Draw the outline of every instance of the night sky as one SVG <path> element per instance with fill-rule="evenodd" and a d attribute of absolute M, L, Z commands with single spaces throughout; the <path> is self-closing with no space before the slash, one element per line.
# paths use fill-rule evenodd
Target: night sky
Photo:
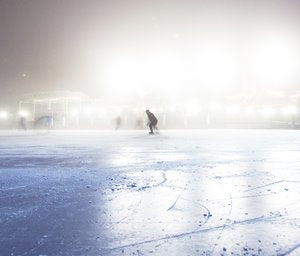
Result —
<path fill-rule="evenodd" d="M 201 76 L 194 76 L 207 67 L 202 63 L 203 68 L 198 70 L 195 59 L 201 51 L 200 60 L 208 46 L 219 46 L 233 57 L 236 68 L 222 73 L 225 89 L 228 84 L 235 90 L 263 86 L 285 89 L 296 89 L 300 87 L 299 63 L 300 51 L 300 1 L 295 0 L 269 1 L 210 1 L 148 1 L 54 0 L 0 0 L 0 107 L 12 103 L 24 93 L 59 90 L 81 91 L 93 97 L 101 97 L 106 87 L 115 82 L 108 75 L 107 67 L 116 65 L 114 60 L 122 55 L 121 68 L 127 65 L 126 58 L 133 59 L 138 68 L 135 72 L 140 74 L 142 65 L 144 74 L 135 82 L 160 90 L 160 79 L 165 84 L 203 85 L 207 80 Z M 263 55 L 267 51 L 268 45 L 273 46 L 273 41 L 277 48 L 266 57 L 279 64 L 271 69 L 269 77 L 264 77 L 264 69 L 257 71 L 259 65 L 268 65 L 264 60 L 260 61 L 259 57 L 253 60 L 252 46 L 257 44 Z M 157 80 L 153 79 L 161 71 L 154 68 L 157 64 L 158 69 L 165 69 L 159 65 L 161 58 L 165 64 L 173 62 L 179 64 L 165 71 Z M 214 72 L 217 74 L 224 69 L 222 65 L 227 68 L 227 60 Z M 276 49 L 283 49 L 282 57 L 277 60 Z M 124 74 L 122 78 L 125 85 L 132 80 Z M 281 76 L 276 76 L 282 69 L 286 69 Z M 256 55 L 260 57 L 260 51 L 256 51 Z M 217 83 L 214 79 L 208 83 Z M 117 70 L 113 75 L 118 76 Z M 261 47 L 262 41 L 265 48 Z M 220 63 L 217 56 L 216 62 Z"/>

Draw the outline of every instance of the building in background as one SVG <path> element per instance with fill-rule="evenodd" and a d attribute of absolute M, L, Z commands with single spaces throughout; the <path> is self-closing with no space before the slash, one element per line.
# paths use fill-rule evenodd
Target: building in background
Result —
<path fill-rule="evenodd" d="M 117 118 L 122 118 L 120 129 L 141 129 L 146 127 L 147 119 L 144 112 L 148 109 L 155 113 L 159 120 L 159 128 L 164 129 L 228 128 L 300 128 L 300 92 L 285 93 L 277 91 L 262 90 L 251 91 L 222 97 L 204 97 L 200 95 L 192 95 L 181 101 L 169 97 L 161 98 L 149 94 L 131 98 L 126 102 L 108 101 L 104 99 L 94 99 L 80 92 L 60 91 L 26 94 L 19 100 L 18 112 L 14 113 L 6 110 L 0 110 L 0 125 L 1 129 L 17 128 L 20 118 L 26 119 L 29 128 L 42 129 L 114 129 Z"/>

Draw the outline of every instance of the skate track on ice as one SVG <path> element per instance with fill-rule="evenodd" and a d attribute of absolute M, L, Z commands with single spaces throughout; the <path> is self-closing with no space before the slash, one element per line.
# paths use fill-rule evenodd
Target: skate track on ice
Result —
<path fill-rule="evenodd" d="M 197 130 L 191 131 L 162 131 L 158 136 L 149 136 L 146 131 L 60 131 L 38 132 L 0 131 L 0 255 L 181 255 L 300 255 L 300 131 L 290 130 Z"/>

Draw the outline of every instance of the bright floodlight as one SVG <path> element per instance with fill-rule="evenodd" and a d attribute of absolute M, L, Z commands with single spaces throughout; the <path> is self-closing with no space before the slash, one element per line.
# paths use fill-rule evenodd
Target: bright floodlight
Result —
<path fill-rule="evenodd" d="M 237 75 L 238 66 L 233 55 L 234 50 L 231 44 L 227 42 L 223 41 L 224 42 L 211 42 L 203 43 L 195 53 L 196 61 L 196 67 L 193 79 L 202 81 L 202 83 L 221 89 L 221 87 L 225 87 L 229 86 L 233 83 L 234 79 Z M 190 68 L 193 69 L 193 67 Z"/>
<path fill-rule="evenodd" d="M 101 117 L 105 116 L 107 113 L 107 109 L 105 108 L 101 108 L 96 112 L 98 112 L 98 116 Z"/>
<path fill-rule="evenodd" d="M 92 109 L 88 108 L 86 108 L 85 110 L 84 108 L 84 113 L 87 117 L 91 117 L 93 113 Z"/>
<path fill-rule="evenodd" d="M 138 90 L 140 83 L 139 85 L 140 66 L 136 58 L 132 56 L 125 54 L 119 54 L 121 55 L 112 56 L 107 62 L 105 68 L 105 73 L 102 78 L 105 84 L 109 85 L 107 88 L 110 94 L 120 97 L 126 95 L 130 95 Z M 98 74 L 97 72 L 96 76 L 97 78 Z"/>
<path fill-rule="evenodd" d="M 8 117 L 8 113 L 5 111 L 1 111 L 0 114 L 0 118 L 2 119 L 6 119 Z"/>
<path fill-rule="evenodd" d="M 74 117 L 78 116 L 79 112 L 76 110 L 72 110 L 71 112 L 71 116 Z"/>
<path fill-rule="evenodd" d="M 172 106 L 168 108 L 168 111 L 173 112 L 175 111 L 175 107 Z"/>
<path fill-rule="evenodd" d="M 187 114 L 190 116 L 197 116 L 198 114 L 202 109 L 203 108 L 196 103 L 197 102 L 193 102 L 187 105 Z"/>
<path fill-rule="evenodd" d="M 122 109 L 120 107 L 116 107 L 114 111 L 116 115 L 121 115 L 122 113 Z"/>
<path fill-rule="evenodd" d="M 267 107 L 262 110 L 262 114 L 265 116 L 268 116 L 269 117 L 274 115 L 276 111 L 275 109 L 270 107 Z"/>
<path fill-rule="evenodd" d="M 20 110 L 19 112 L 19 116 L 21 117 L 25 117 L 24 118 L 29 116 L 29 115 L 28 111 L 24 110 Z"/>
<path fill-rule="evenodd" d="M 245 111 L 245 112 L 247 115 L 251 115 L 255 112 L 254 111 L 253 107 L 247 107 Z"/>
<path fill-rule="evenodd" d="M 210 110 L 214 112 L 217 112 L 222 110 L 222 106 L 216 103 L 214 103 L 210 105 Z"/>
<path fill-rule="evenodd" d="M 298 110 L 296 106 L 294 106 L 290 105 L 290 106 L 283 107 L 282 109 L 282 113 L 285 115 L 294 115 L 298 113 Z"/>
<path fill-rule="evenodd" d="M 226 113 L 229 115 L 235 115 L 239 113 L 240 109 L 236 106 L 230 106 L 232 107 L 229 107 L 226 109 Z"/>
<path fill-rule="evenodd" d="M 297 81 L 297 77 L 299 68 L 299 62 L 297 54 L 298 48 L 293 39 L 286 35 L 286 36 L 278 34 L 279 35 L 267 35 L 261 38 L 263 39 L 257 42 L 254 46 L 256 48 L 255 53 L 253 56 L 256 67 L 255 71 L 256 73 L 256 78 L 260 81 L 266 83 L 276 84 L 291 83 Z"/>

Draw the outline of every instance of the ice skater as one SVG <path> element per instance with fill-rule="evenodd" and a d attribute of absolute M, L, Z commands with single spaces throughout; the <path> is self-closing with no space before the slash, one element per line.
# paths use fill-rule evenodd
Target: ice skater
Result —
<path fill-rule="evenodd" d="M 136 120 L 136 123 L 135 128 L 138 129 L 142 129 L 143 127 L 143 119 L 140 117 L 139 116 Z"/>
<path fill-rule="evenodd" d="M 150 130 L 149 134 L 154 134 L 153 129 L 153 128 L 157 129 L 157 125 L 158 121 L 154 114 L 152 113 L 148 110 L 146 110 L 146 113 L 148 117 L 149 121 L 148 123 Z"/>
<path fill-rule="evenodd" d="M 19 124 L 20 128 L 24 130 L 25 132 L 27 130 L 26 119 L 25 117 L 21 117 L 19 120 Z"/>
<path fill-rule="evenodd" d="M 122 122 L 122 120 L 120 116 L 118 116 L 115 121 L 116 121 L 116 125 L 115 130 L 119 130 L 121 126 Z"/>
<path fill-rule="evenodd" d="M 53 117 L 48 115 L 44 116 L 39 117 L 36 121 L 35 119 L 34 126 L 36 127 L 41 126 L 39 127 L 44 127 L 48 129 L 52 128 L 53 121 Z"/>

